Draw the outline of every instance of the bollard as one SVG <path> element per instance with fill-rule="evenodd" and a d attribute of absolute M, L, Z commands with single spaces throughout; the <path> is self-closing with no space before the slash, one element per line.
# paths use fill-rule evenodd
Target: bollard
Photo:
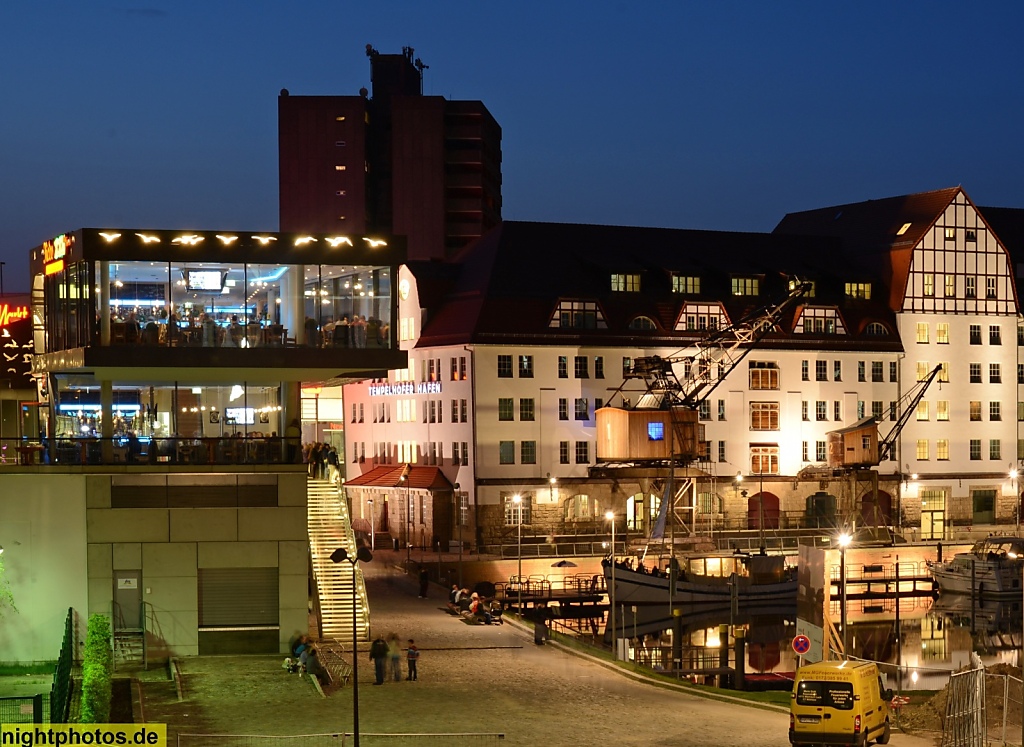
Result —
<path fill-rule="evenodd" d="M 720 642 L 719 655 L 719 668 L 723 670 L 718 677 L 718 686 L 721 688 L 728 688 L 731 684 L 729 674 L 724 670 L 728 669 L 729 663 L 729 628 L 728 624 L 720 624 L 718 629 Z"/>
<path fill-rule="evenodd" d="M 682 609 L 673 609 L 672 613 L 673 619 L 672 650 L 671 648 L 672 663 L 671 671 L 678 679 L 681 668 L 682 652 Z"/>
<path fill-rule="evenodd" d="M 735 689 L 740 690 L 745 690 L 745 643 L 746 631 L 742 628 L 738 628 L 734 631 L 735 649 Z"/>

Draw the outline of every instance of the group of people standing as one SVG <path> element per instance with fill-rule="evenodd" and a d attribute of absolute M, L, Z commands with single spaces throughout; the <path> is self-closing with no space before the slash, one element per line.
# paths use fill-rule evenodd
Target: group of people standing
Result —
<path fill-rule="evenodd" d="M 375 667 L 375 685 L 382 685 L 387 677 L 388 670 L 390 664 L 390 674 L 396 682 L 402 680 L 401 661 L 404 652 L 407 664 L 407 674 L 405 678 L 408 681 L 417 681 L 418 677 L 417 664 L 420 653 L 413 639 L 408 639 L 407 647 L 403 651 L 397 633 L 391 633 L 386 641 L 379 633 L 372 643 L 369 652 L 369 656 Z"/>
<path fill-rule="evenodd" d="M 303 462 L 307 464 L 309 476 L 313 479 L 321 479 L 336 482 L 339 476 L 339 457 L 335 447 L 327 443 L 315 442 L 303 444 Z"/>

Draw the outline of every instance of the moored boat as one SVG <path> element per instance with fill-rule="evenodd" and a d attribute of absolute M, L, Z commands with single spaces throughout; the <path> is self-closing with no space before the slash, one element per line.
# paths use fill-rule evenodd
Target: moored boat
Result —
<path fill-rule="evenodd" d="M 709 603 L 730 603 L 735 594 L 741 604 L 778 602 L 795 604 L 797 587 L 795 570 L 786 566 L 784 557 L 780 555 L 702 554 L 680 558 L 680 567 L 670 601 L 670 573 L 656 569 L 649 572 L 641 565 L 636 568 L 620 563 L 614 563 L 614 585 L 616 605 L 659 603 L 678 605 Z M 612 565 L 606 560 L 604 564 L 605 577 L 611 589 Z"/>
<path fill-rule="evenodd" d="M 940 593 L 969 595 L 973 593 L 984 598 L 1015 597 L 1021 595 L 1022 570 L 1024 570 L 1024 538 L 1014 537 L 990 537 L 975 544 L 969 552 L 957 553 L 950 561 L 929 563 L 929 567 Z"/>

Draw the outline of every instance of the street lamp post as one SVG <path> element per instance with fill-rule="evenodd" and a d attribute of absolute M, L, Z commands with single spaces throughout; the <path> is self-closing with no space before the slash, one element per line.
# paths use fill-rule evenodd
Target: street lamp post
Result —
<path fill-rule="evenodd" d="M 522 498 L 520 494 L 516 494 L 511 498 L 516 508 L 517 518 L 517 614 L 521 617 L 523 616 L 522 599 L 522 546 L 521 542 L 522 538 Z"/>
<path fill-rule="evenodd" d="M 840 547 L 840 573 L 841 595 L 841 621 L 843 650 L 844 658 L 848 658 L 847 611 L 847 590 L 845 560 L 846 549 L 852 539 L 850 534 L 844 532 L 838 536 L 838 543 Z"/>
<path fill-rule="evenodd" d="M 372 560 L 372 552 L 364 547 L 360 547 L 354 557 L 349 555 L 347 549 L 339 548 L 332 553 L 330 557 L 334 563 L 347 562 L 352 565 L 352 671 L 353 693 L 353 726 L 354 746 L 358 747 L 360 743 L 358 686 L 358 653 L 357 649 L 358 637 L 357 597 L 356 574 L 356 564 L 360 561 L 367 563 Z"/>
<path fill-rule="evenodd" d="M 605 518 L 611 523 L 610 574 L 609 599 L 610 606 L 609 619 L 613 660 L 617 660 L 617 651 L 615 625 L 615 516 L 613 511 L 606 511 Z"/>
<path fill-rule="evenodd" d="M 1015 517 L 1017 534 L 1019 535 L 1020 523 L 1020 506 L 1021 502 L 1017 487 L 1018 471 L 1016 468 L 1011 467 L 1009 474 L 1013 486 L 1015 506 Z"/>
<path fill-rule="evenodd" d="M 454 487 L 455 507 L 455 518 L 457 526 L 459 554 L 458 561 L 458 584 L 460 589 L 462 588 L 463 578 L 463 572 L 462 523 L 462 522 L 460 483 L 455 483 Z"/>
<path fill-rule="evenodd" d="M 370 534 L 370 538 L 371 550 L 375 551 L 375 542 L 374 519 L 374 499 L 370 498 L 366 501 L 369 508 L 370 520 L 370 525 L 371 529 Z"/>
<path fill-rule="evenodd" d="M 407 474 L 403 473 L 399 478 L 400 482 L 404 484 L 406 491 L 405 500 L 406 526 L 407 569 L 411 561 L 411 553 L 413 525 L 412 507 L 410 503 L 410 482 Z"/>

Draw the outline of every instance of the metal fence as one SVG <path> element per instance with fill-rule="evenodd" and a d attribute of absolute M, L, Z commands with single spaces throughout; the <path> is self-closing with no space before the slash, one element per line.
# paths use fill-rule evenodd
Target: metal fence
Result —
<path fill-rule="evenodd" d="M 0 697 L 0 723 L 43 723 L 45 711 L 45 696 L 41 694 L 31 696 L 10 696 Z"/>
<path fill-rule="evenodd" d="M 985 680 L 987 729 L 990 740 L 1002 745 L 1022 743 L 1022 681 L 1011 675 L 986 673 Z"/>
<path fill-rule="evenodd" d="M 273 736 L 257 735 L 178 734 L 177 747 L 286 747 L 352 747 L 355 743 L 353 733 L 325 733 L 319 734 Z M 369 747 L 386 747 L 408 745 L 439 747 L 466 745 L 495 745 L 505 739 L 504 733 L 405 733 L 389 734 L 360 732 L 360 744 Z"/>
<path fill-rule="evenodd" d="M 69 608 L 66 618 L 64 634 L 60 652 L 55 669 L 49 697 L 49 723 L 67 723 L 71 705 L 72 687 L 72 669 L 74 662 L 75 634 L 74 627 L 74 608 Z"/>
<path fill-rule="evenodd" d="M 946 714 L 941 743 L 942 747 L 986 747 L 987 735 L 985 669 L 976 652 L 970 654 L 971 668 L 951 675 L 948 687 Z"/>

